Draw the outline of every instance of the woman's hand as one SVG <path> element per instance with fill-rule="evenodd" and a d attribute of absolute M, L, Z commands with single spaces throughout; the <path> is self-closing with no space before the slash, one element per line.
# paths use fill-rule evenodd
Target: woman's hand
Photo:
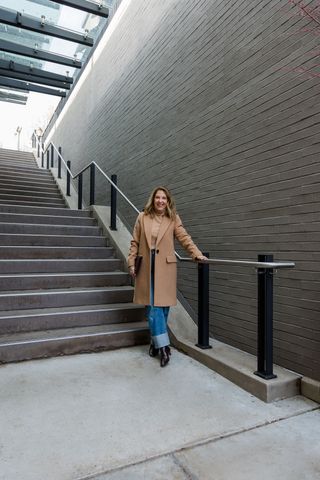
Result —
<path fill-rule="evenodd" d="M 134 278 L 136 277 L 135 268 L 136 267 L 132 266 L 130 267 L 129 268 L 129 274 Z"/>
<path fill-rule="evenodd" d="M 203 255 L 196 257 L 196 259 L 194 260 L 199 261 L 205 261 L 209 259 L 205 256 Z"/>

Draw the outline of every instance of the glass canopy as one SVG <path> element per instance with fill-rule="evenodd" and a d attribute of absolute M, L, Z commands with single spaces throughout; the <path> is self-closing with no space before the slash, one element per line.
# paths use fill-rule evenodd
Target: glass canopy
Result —
<path fill-rule="evenodd" d="M 80 74 L 81 70 L 98 38 L 107 25 L 109 13 L 120 2 L 116 0 L 0 0 L 0 101 L 25 103 L 29 91 L 34 91 L 62 97 L 68 94 L 76 77 Z"/>

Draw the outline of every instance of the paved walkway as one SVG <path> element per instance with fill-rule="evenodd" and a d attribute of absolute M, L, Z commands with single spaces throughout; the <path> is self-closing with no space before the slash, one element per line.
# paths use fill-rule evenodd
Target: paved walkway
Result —
<path fill-rule="evenodd" d="M 301 396 L 267 405 L 190 358 L 174 350 L 169 366 L 161 370 L 157 360 L 147 357 L 146 347 L 135 347 L 111 352 L 57 358 L 0 366 L 0 480 L 82 480 L 92 478 L 96 480 L 138 480 L 142 479 L 163 480 L 271 480 L 316 480 L 320 478 L 320 414 L 319 405 Z"/>

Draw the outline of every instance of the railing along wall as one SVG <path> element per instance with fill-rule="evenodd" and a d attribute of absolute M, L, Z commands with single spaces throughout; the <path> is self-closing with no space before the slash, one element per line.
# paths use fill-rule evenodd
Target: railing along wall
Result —
<path fill-rule="evenodd" d="M 273 278 L 277 269 L 295 268 L 294 262 L 287 262 L 275 261 L 272 254 L 258 254 L 257 261 L 247 260 L 233 260 L 210 258 L 208 253 L 203 253 L 208 259 L 204 261 L 197 261 L 198 269 L 198 341 L 196 346 L 202 349 L 210 349 L 209 328 L 209 265 L 217 265 L 240 266 L 244 268 L 255 268 L 257 272 L 257 370 L 253 373 L 267 380 L 277 378 L 273 371 Z M 89 199 L 90 205 L 95 204 L 95 174 L 97 169 L 111 185 L 111 194 L 110 203 L 111 215 L 110 230 L 117 230 L 117 191 L 136 213 L 141 213 L 138 209 L 117 186 L 117 175 L 108 176 L 95 161 L 91 162 L 74 175 L 71 170 L 71 162 L 63 160 L 61 147 L 56 147 L 51 141 L 45 148 L 39 137 L 34 133 L 32 141 L 42 168 L 54 168 L 55 158 L 57 156 L 58 178 L 62 179 L 62 165 L 64 165 L 66 173 L 66 194 L 70 197 L 70 185 L 71 179 L 78 180 L 78 209 L 82 209 L 83 195 L 83 176 L 86 171 L 90 171 L 89 184 Z M 180 262 L 192 262 L 192 258 L 185 258 L 174 252 Z"/>

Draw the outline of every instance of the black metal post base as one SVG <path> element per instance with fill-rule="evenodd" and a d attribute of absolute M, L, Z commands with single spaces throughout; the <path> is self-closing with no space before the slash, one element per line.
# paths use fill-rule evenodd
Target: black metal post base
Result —
<path fill-rule="evenodd" d="M 210 349 L 213 347 L 210 345 L 206 345 L 208 346 L 202 345 L 197 343 L 197 344 L 194 345 L 197 346 L 199 348 L 204 350 L 205 349 Z"/>
<path fill-rule="evenodd" d="M 255 371 L 254 374 L 266 380 L 268 380 L 272 379 L 277 378 L 277 375 L 273 374 L 274 373 L 270 374 L 264 373 L 263 372 Z"/>

